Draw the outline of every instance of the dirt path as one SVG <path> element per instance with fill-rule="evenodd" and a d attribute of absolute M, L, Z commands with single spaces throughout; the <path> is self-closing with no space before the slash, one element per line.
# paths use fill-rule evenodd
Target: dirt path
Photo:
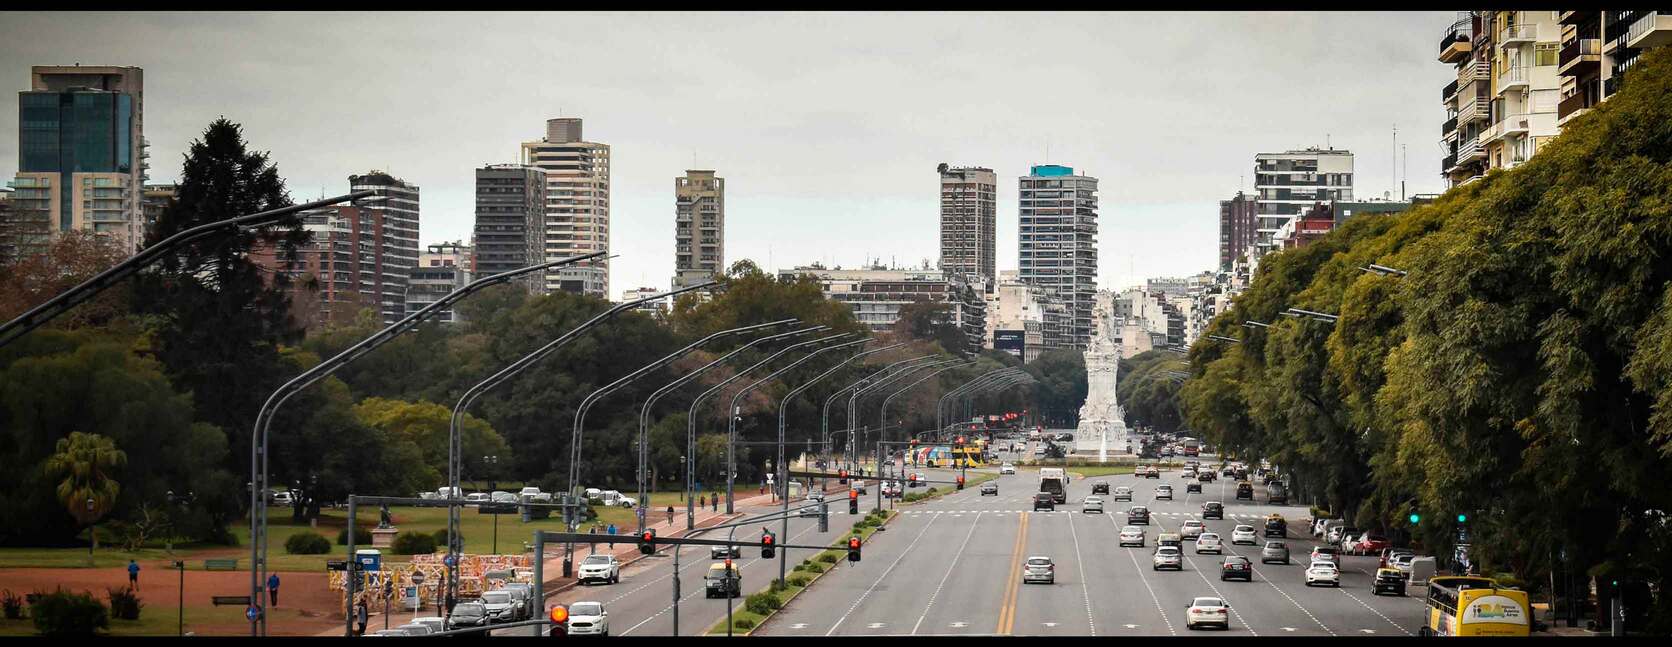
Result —
<path fill-rule="evenodd" d="M 212 607 L 211 595 L 248 595 L 249 571 L 187 571 L 184 575 L 188 619 L 186 630 L 200 635 L 248 635 L 249 627 L 241 607 Z M 269 635 L 314 635 L 341 622 L 320 611 L 333 607 L 341 596 L 328 590 L 324 573 L 282 572 L 279 607 L 269 611 Z M 89 591 L 98 599 L 108 602 L 107 589 L 127 586 L 126 569 L 44 568 L 0 569 L 0 587 L 22 595 L 35 591 L 50 591 L 59 586 L 72 591 Z M 181 573 L 172 569 L 167 561 L 141 561 L 139 594 L 144 604 L 142 614 L 173 617 L 179 612 Z M 209 617 L 204 621 L 191 621 L 193 617 Z"/>

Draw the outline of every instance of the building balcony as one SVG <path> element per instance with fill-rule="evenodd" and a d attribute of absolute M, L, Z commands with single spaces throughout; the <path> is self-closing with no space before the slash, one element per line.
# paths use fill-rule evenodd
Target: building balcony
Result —
<path fill-rule="evenodd" d="M 1596 12 L 1592 11 L 1560 11 L 1558 17 L 1558 25 L 1576 25 L 1594 16 Z"/>
<path fill-rule="evenodd" d="M 1465 65 L 1458 70 L 1459 92 L 1467 92 L 1469 83 L 1488 81 L 1491 76 L 1490 62 L 1482 61 L 1478 61 Z"/>
<path fill-rule="evenodd" d="M 1472 18 L 1464 17 L 1456 21 L 1443 32 L 1439 50 L 1439 61 L 1443 63 L 1456 63 L 1469 55 L 1472 50 Z"/>
<path fill-rule="evenodd" d="M 1529 69 L 1525 66 L 1516 66 L 1507 68 L 1503 74 L 1499 76 L 1499 86 L 1498 90 L 1500 93 L 1515 89 L 1518 87 L 1526 89 L 1529 85 Z"/>
<path fill-rule="evenodd" d="M 1650 48 L 1672 43 L 1672 12 L 1658 11 L 1648 11 L 1642 13 L 1628 28 L 1625 41 L 1625 45 L 1630 48 Z"/>
<path fill-rule="evenodd" d="M 1448 155 L 1447 157 L 1443 158 L 1441 166 L 1443 172 L 1448 172 L 1457 166 L 1457 159 L 1456 155 Z"/>
<path fill-rule="evenodd" d="M 1569 119 L 1582 113 L 1593 104 L 1591 99 L 1583 90 L 1563 99 L 1558 104 L 1558 125 L 1562 125 Z"/>
<path fill-rule="evenodd" d="M 1524 24 L 1507 27 L 1499 31 L 1499 45 L 1510 45 L 1534 42 L 1538 40 L 1538 24 Z"/>
<path fill-rule="evenodd" d="M 1442 126 L 1442 136 L 1448 136 L 1455 132 L 1458 123 L 1458 119 L 1456 115 L 1452 115 Z"/>
<path fill-rule="evenodd" d="M 1460 142 L 1457 155 L 1459 165 L 1470 162 L 1485 159 L 1486 153 L 1480 137 L 1476 137 Z"/>
<path fill-rule="evenodd" d="M 1559 76 L 1581 76 L 1597 70 L 1600 65 L 1600 52 L 1601 40 L 1594 38 L 1578 38 L 1570 41 L 1561 48 L 1558 59 L 1559 63 L 1558 72 Z"/>
<path fill-rule="evenodd" d="M 1504 123 L 1500 121 L 1481 131 L 1476 140 L 1483 146 L 1499 140 L 1503 137 L 1504 131 L 1503 127 Z"/>
<path fill-rule="evenodd" d="M 1445 86 L 1442 91 L 1442 103 L 1449 103 L 1452 98 L 1456 94 L 1459 84 L 1458 80 L 1455 79 Z"/>
<path fill-rule="evenodd" d="M 1490 105 L 1484 97 L 1477 97 L 1459 102 L 1458 124 L 1465 124 L 1478 120 L 1488 120 L 1490 116 Z"/>
<path fill-rule="evenodd" d="M 1530 124 L 1531 118 L 1529 114 L 1525 113 L 1510 115 L 1494 126 L 1501 130 L 1503 136 L 1524 135 L 1530 131 Z"/>

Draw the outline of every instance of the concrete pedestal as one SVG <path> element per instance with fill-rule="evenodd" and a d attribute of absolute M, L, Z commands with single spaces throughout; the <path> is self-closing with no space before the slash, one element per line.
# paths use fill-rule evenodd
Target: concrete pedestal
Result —
<path fill-rule="evenodd" d="M 387 528 L 375 528 L 371 530 L 373 538 L 372 545 L 375 548 L 388 548 L 392 546 L 393 540 L 398 533 L 398 528 L 392 527 Z"/>

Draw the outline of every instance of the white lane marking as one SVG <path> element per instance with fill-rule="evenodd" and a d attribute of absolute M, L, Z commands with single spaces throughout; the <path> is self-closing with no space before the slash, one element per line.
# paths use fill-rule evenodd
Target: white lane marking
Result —
<path fill-rule="evenodd" d="M 936 515 L 930 519 L 916 537 L 905 548 L 900 554 L 857 599 L 853 603 L 841 616 L 825 635 L 830 637 L 839 627 L 875 589 L 900 562 L 917 544 L 931 526 L 939 519 L 941 515 Z"/>
<path fill-rule="evenodd" d="M 1041 624 L 1048 628 L 1057 626 L 1057 623 L 1053 622 L 1042 622 Z"/>
<path fill-rule="evenodd" d="M 867 627 L 871 629 L 878 629 L 886 626 L 886 623 L 880 622 L 868 623 Z"/>
<path fill-rule="evenodd" d="M 1087 584 L 1087 580 L 1083 566 L 1084 561 L 1080 548 L 1074 523 L 1070 517 L 1070 529 L 1075 549 L 1076 563 L 1082 584 L 1082 592 L 1090 633 L 1094 638 L 1097 634 L 1094 617 Z"/>
<path fill-rule="evenodd" d="M 978 513 L 973 521 L 970 529 L 957 551 L 946 572 L 929 599 L 922 614 L 914 626 L 911 633 L 915 634 L 932 608 L 938 596 L 962 555 L 979 521 L 980 513 Z"/>
<path fill-rule="evenodd" d="M 797 623 L 790 625 L 789 629 L 804 629 L 809 625 L 806 623 Z"/>
<path fill-rule="evenodd" d="M 1282 627 L 1281 629 L 1287 632 L 1293 632 L 1297 630 L 1296 628 L 1290 627 Z"/>
<path fill-rule="evenodd" d="M 960 621 L 949 623 L 949 627 L 956 628 L 961 628 L 969 626 L 969 623 Z M 916 629 L 914 628 L 913 634 L 915 635 Z"/>
<path fill-rule="evenodd" d="M 1378 610 L 1372 607 L 1354 595 L 1344 589 L 1340 591 L 1362 606 L 1371 611 L 1408 636 L 1414 635 L 1402 626 L 1392 620 Z M 1371 631 L 1369 630 L 1360 630 L 1363 631 Z"/>
<path fill-rule="evenodd" d="M 1124 624 L 1123 626 L 1128 629 L 1136 629 L 1141 625 L 1133 624 L 1128 623 L 1130 624 Z"/>
<path fill-rule="evenodd" d="M 1168 628 L 1170 635 L 1177 636 L 1176 631 L 1171 624 L 1164 609 L 1161 604 L 1152 587 L 1143 573 L 1135 555 L 1135 551 L 1126 551 L 1133 563 L 1139 575 L 1141 580 L 1148 591 L 1157 610 L 1164 622 Z M 1111 524 L 1116 524 L 1113 517 L 1109 517 Z"/>

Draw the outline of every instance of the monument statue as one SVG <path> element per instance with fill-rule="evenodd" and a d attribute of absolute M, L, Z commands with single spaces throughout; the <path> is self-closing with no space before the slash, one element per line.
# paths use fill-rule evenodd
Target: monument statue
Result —
<path fill-rule="evenodd" d="M 1116 452 L 1124 453 L 1128 450 L 1129 435 L 1124 422 L 1124 412 L 1117 402 L 1119 352 L 1114 343 L 1112 293 L 1100 292 L 1094 307 L 1093 334 L 1084 358 L 1087 373 L 1088 395 L 1080 411 L 1078 427 L 1076 431 L 1074 452 L 1078 454 L 1096 453 L 1100 461 L 1106 460 L 1112 445 Z"/>
<path fill-rule="evenodd" d="M 389 507 L 386 504 L 380 507 L 380 522 L 378 528 L 388 528 L 392 526 Z"/>

